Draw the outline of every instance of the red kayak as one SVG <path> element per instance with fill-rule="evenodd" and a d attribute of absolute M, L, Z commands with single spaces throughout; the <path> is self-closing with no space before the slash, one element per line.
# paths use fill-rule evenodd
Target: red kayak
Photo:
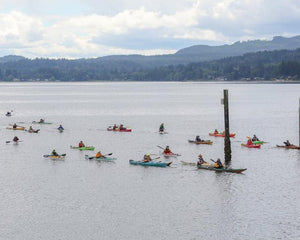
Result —
<path fill-rule="evenodd" d="M 209 136 L 220 137 L 225 137 L 225 134 L 219 133 L 218 134 L 214 133 L 209 133 Z M 230 137 L 235 137 L 236 134 L 229 134 Z"/>
<path fill-rule="evenodd" d="M 180 154 L 176 154 L 171 152 L 172 153 L 166 153 L 162 152 L 163 153 L 160 153 L 166 157 L 173 157 L 182 156 Z"/>
<path fill-rule="evenodd" d="M 248 148 L 261 148 L 261 145 L 255 144 L 250 145 L 244 144 L 242 144 L 240 145 Z"/>
<path fill-rule="evenodd" d="M 275 145 L 280 148 L 291 149 L 300 149 L 300 146 L 291 145 L 289 146 L 285 146 Z"/>
<path fill-rule="evenodd" d="M 123 132 L 130 132 L 133 130 L 129 129 L 124 128 L 126 129 L 121 129 L 121 130 L 118 128 L 114 129 L 109 127 L 109 128 L 106 129 L 109 131 Z"/>

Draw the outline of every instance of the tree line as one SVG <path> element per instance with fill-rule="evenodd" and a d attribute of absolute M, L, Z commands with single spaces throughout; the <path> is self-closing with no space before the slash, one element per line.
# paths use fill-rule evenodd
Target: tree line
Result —
<path fill-rule="evenodd" d="M 195 63 L 164 66 L 160 67 L 144 68 L 129 61 L 112 60 L 104 62 L 97 59 L 79 59 L 75 60 L 59 59 L 26 59 L 26 58 L 16 61 L 0 63 L 0 81 L 31 81 L 35 80 L 42 81 L 95 81 L 93 80 L 122 81 L 130 80 L 139 81 L 176 81 L 199 80 L 213 80 L 217 79 L 226 80 L 266 80 L 290 78 L 300 80 L 300 49 L 295 50 L 287 50 L 265 51 L 254 53 L 248 53 L 241 56 L 233 57 L 229 57 L 217 60 Z"/>

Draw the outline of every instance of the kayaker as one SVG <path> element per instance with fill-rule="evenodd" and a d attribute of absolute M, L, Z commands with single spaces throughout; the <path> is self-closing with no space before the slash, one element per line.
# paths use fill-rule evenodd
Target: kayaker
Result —
<path fill-rule="evenodd" d="M 159 132 L 164 132 L 164 123 L 161 123 L 159 128 Z"/>
<path fill-rule="evenodd" d="M 51 155 L 54 156 L 58 156 L 58 154 L 55 149 L 53 149 Z"/>
<path fill-rule="evenodd" d="M 57 129 L 60 130 L 64 130 L 64 129 L 61 124 Z"/>
<path fill-rule="evenodd" d="M 78 145 L 79 148 L 84 147 L 85 147 L 85 143 L 84 145 L 83 141 L 80 141 Z"/>
<path fill-rule="evenodd" d="M 292 146 L 292 144 L 288 141 L 290 140 L 286 140 L 286 142 L 282 142 L 286 145 L 284 146 Z"/>
<path fill-rule="evenodd" d="M 30 126 L 28 131 L 30 132 L 34 131 L 33 130 L 32 126 Z"/>
<path fill-rule="evenodd" d="M 120 124 L 119 129 L 120 130 L 125 130 L 127 128 L 124 128 L 123 124 Z"/>
<path fill-rule="evenodd" d="M 218 134 L 219 133 L 217 129 L 215 129 L 214 134 Z"/>
<path fill-rule="evenodd" d="M 118 128 L 116 124 L 114 124 L 112 129 L 115 130 Z"/>
<path fill-rule="evenodd" d="M 148 153 L 144 155 L 144 162 L 148 162 L 152 160 L 149 153 Z"/>
<path fill-rule="evenodd" d="M 196 142 L 201 142 L 202 141 L 199 135 L 197 135 L 195 139 Z"/>
<path fill-rule="evenodd" d="M 17 124 L 15 122 L 13 125 L 13 129 L 16 129 L 17 128 Z"/>
<path fill-rule="evenodd" d="M 39 121 L 39 123 L 44 123 L 44 119 L 41 118 Z"/>
<path fill-rule="evenodd" d="M 20 139 L 16 136 L 12 139 L 14 140 L 12 141 L 17 143 L 19 140 Z"/>
<path fill-rule="evenodd" d="M 95 158 L 101 158 L 106 157 L 100 152 L 102 151 L 98 151 L 95 156 Z"/>
<path fill-rule="evenodd" d="M 214 165 L 215 168 L 223 168 L 224 167 L 220 159 L 218 158 Z"/>
<path fill-rule="evenodd" d="M 201 154 L 198 155 L 198 160 L 197 165 L 203 165 L 201 164 L 206 163 L 206 160 L 205 162 Z"/>
<path fill-rule="evenodd" d="M 248 137 L 247 145 L 253 145 L 253 143 L 251 139 L 249 138 Z"/>
<path fill-rule="evenodd" d="M 255 134 L 254 133 L 252 140 L 253 141 L 259 141 L 259 140 Z"/>
<path fill-rule="evenodd" d="M 173 153 L 172 152 L 169 148 L 169 146 L 166 146 L 165 150 L 164 148 L 164 153 L 167 154 Z"/>

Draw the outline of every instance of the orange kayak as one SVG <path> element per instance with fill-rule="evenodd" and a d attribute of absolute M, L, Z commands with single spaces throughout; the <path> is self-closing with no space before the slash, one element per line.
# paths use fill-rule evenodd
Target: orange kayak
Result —
<path fill-rule="evenodd" d="M 225 137 L 225 134 L 219 133 L 217 134 L 213 133 L 209 133 L 209 136 L 220 137 Z M 230 137 L 235 137 L 236 134 L 229 134 Z"/>
<path fill-rule="evenodd" d="M 240 145 L 248 148 L 261 148 L 261 145 L 255 144 L 250 145 L 244 144 L 242 144 Z"/>
<path fill-rule="evenodd" d="M 300 146 L 290 145 L 292 146 L 285 146 L 275 145 L 278 147 L 288 149 L 300 149 Z"/>

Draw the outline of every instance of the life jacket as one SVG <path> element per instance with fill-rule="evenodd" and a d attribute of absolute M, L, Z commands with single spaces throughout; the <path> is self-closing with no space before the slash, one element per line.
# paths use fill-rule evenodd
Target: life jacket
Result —
<path fill-rule="evenodd" d="M 219 163 L 217 162 L 213 165 L 217 168 L 222 168 L 223 167 L 222 163 Z"/>
<path fill-rule="evenodd" d="M 99 152 L 97 152 L 95 156 L 97 158 L 105 157 Z"/>

